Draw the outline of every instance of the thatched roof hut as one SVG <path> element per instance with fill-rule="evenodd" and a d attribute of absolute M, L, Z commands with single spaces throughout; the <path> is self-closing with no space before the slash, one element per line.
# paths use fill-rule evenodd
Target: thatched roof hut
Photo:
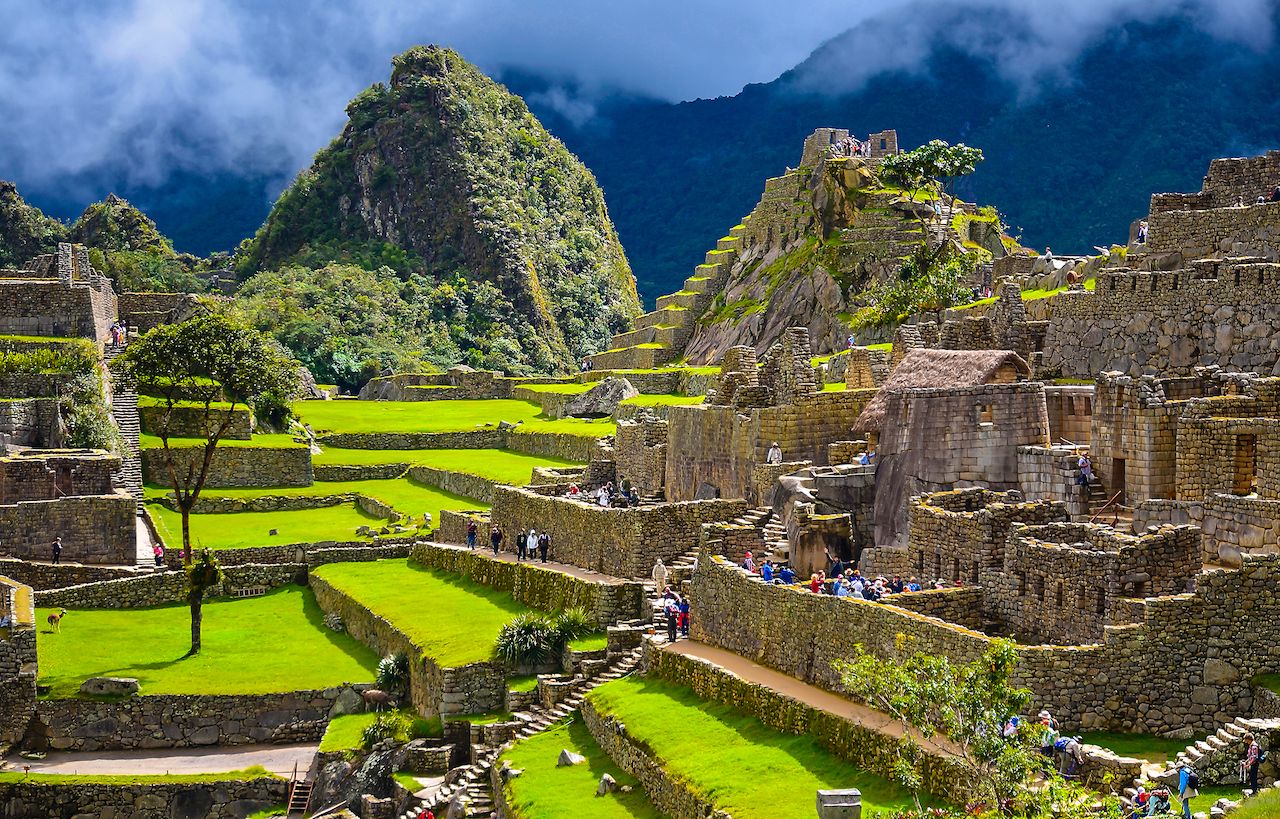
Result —
<path fill-rule="evenodd" d="M 1011 383 L 1029 375 L 1031 371 L 1026 362 L 1014 352 L 1005 350 L 959 350 L 918 348 L 910 351 L 892 372 L 882 387 L 868 403 L 853 426 L 854 433 L 878 432 L 883 427 L 890 394 L 914 389 L 981 386 L 986 384 Z"/>

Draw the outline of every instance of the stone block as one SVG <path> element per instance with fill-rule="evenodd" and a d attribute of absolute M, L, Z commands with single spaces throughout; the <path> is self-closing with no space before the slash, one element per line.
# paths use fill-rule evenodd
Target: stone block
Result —
<path fill-rule="evenodd" d="M 94 677 L 86 680 L 80 686 L 81 693 L 92 695 L 111 696 L 126 696 L 138 693 L 140 684 L 136 678 L 114 677 Z"/>
<path fill-rule="evenodd" d="M 843 789 L 841 790 L 819 790 L 816 795 L 816 806 L 819 819 L 860 819 L 862 810 L 861 795 L 858 789 Z"/>

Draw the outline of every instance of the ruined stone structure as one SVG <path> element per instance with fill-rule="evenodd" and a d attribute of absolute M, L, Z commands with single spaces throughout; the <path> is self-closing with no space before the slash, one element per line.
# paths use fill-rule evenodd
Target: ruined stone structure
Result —
<path fill-rule="evenodd" d="M 0 628 L 0 754 L 5 754 L 22 739 L 36 709 L 36 642 L 34 596 L 31 588 L 0 575 L 0 617 L 10 623 L 6 628 Z"/>
<path fill-rule="evenodd" d="M 14 335 L 88 338 L 103 342 L 108 338 L 110 325 L 117 318 L 117 300 L 109 280 L 90 266 L 86 247 L 59 243 L 57 254 L 36 257 L 22 270 L 0 271 L 0 333 Z"/>

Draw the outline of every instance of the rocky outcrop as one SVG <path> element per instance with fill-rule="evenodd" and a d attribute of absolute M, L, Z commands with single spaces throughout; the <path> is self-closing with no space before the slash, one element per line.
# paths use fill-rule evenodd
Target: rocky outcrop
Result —
<path fill-rule="evenodd" d="M 624 377 L 607 377 L 598 383 L 589 390 L 570 401 L 565 408 L 565 414 L 572 417 L 601 418 L 613 415 L 621 402 L 627 399 L 636 397 L 641 393 Z"/>

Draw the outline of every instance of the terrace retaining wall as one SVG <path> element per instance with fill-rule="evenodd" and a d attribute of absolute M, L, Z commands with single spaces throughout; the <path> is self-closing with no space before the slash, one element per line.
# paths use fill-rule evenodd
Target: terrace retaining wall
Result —
<path fill-rule="evenodd" d="M 496 481 L 476 475 L 417 465 L 408 469 L 408 476 L 412 479 L 438 488 L 452 494 L 474 499 L 487 504 L 492 503 L 495 487 L 501 485 Z"/>
<path fill-rule="evenodd" d="M 622 582 L 585 580 L 533 563 L 516 563 L 493 559 L 486 551 L 424 543 L 415 544 L 411 551 L 411 559 L 423 565 L 463 576 L 470 580 L 511 594 L 519 602 L 541 611 L 556 612 L 575 607 L 581 607 L 592 613 L 597 624 L 604 627 L 620 621 L 641 617 L 645 607 L 645 596 L 642 583 L 633 581 Z"/>
<path fill-rule="evenodd" d="M 314 482 L 310 450 L 306 446 L 286 447 L 253 447 L 220 446 L 214 453 L 206 483 L 207 488 L 249 488 L 309 486 Z M 142 468 L 145 482 L 168 485 L 168 461 L 162 448 L 148 448 L 141 451 Z M 169 451 L 179 472 L 184 472 L 189 467 L 198 469 L 203 455 L 203 447 L 181 447 Z"/>
<path fill-rule="evenodd" d="M 109 702 L 84 699 L 41 700 L 37 706 L 37 720 L 27 740 L 54 750 L 87 751 L 197 747 L 218 745 L 275 744 L 318 741 L 326 729 L 332 707 L 343 687 L 259 695 L 172 695 L 140 696 Z"/>
<path fill-rule="evenodd" d="M 34 596 L 39 607 L 64 607 L 70 609 L 122 609 L 185 602 L 187 589 L 185 574 L 180 571 L 166 571 L 101 581 L 49 590 L 38 590 Z M 305 582 L 306 566 L 298 563 L 284 563 L 273 565 L 224 566 L 224 582 L 206 590 L 206 599 L 227 595 L 236 590 L 259 587 L 270 589 L 296 582 Z"/>
<path fill-rule="evenodd" d="M 100 581 L 134 577 L 140 574 L 134 567 L 85 565 L 61 563 L 57 565 L 31 562 L 19 559 L 0 559 L 0 576 L 11 578 L 38 591 L 61 588 Z"/>
<path fill-rule="evenodd" d="M 289 786 L 287 780 L 271 777 L 262 777 L 251 780 L 218 780 L 196 783 L 147 783 L 122 785 L 62 782 L 56 779 L 33 780 L 0 784 L 0 814 L 9 819 L 47 819 L 51 817 L 128 817 L 136 819 L 240 819 L 261 810 L 285 803 Z"/>
<path fill-rule="evenodd" d="M 36 500 L 0 505 L 0 550 L 13 557 L 45 560 L 51 557 L 50 546 L 55 536 L 62 538 L 62 559 L 84 563 L 130 565 L 136 563 L 136 501 L 124 491 L 109 495 L 64 497 L 54 500 Z"/>

